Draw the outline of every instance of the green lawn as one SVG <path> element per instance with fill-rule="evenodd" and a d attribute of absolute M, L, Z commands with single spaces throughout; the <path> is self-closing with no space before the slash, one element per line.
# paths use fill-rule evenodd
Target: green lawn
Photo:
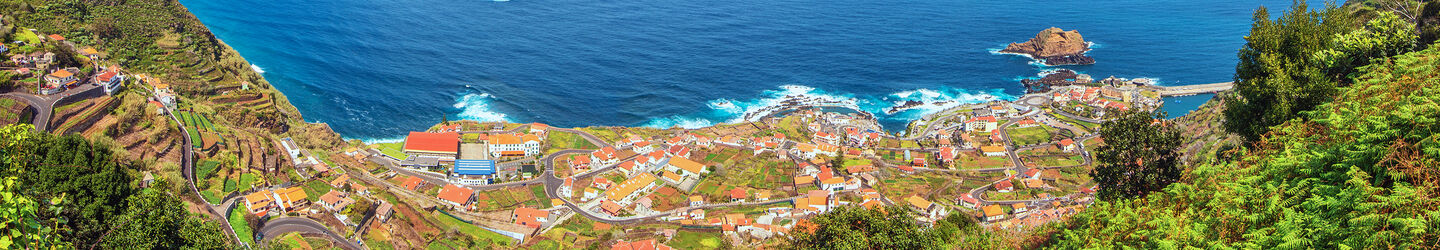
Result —
<path fill-rule="evenodd" d="M 679 249 L 718 249 L 721 245 L 721 241 L 720 234 L 714 233 L 706 233 L 686 231 L 678 231 L 673 238 L 665 243 L 669 246 Z"/>
<path fill-rule="evenodd" d="M 320 180 L 313 180 L 308 182 L 307 182 L 303 188 L 307 195 L 307 200 L 312 201 L 312 202 L 318 200 L 318 198 L 331 190 L 331 188 L 328 183 Z"/>
<path fill-rule="evenodd" d="M 248 189 L 255 183 L 258 178 L 255 174 L 247 173 L 242 174 L 237 187 L 244 189 Z"/>
<path fill-rule="evenodd" d="M 22 27 L 18 27 L 15 29 L 19 32 L 16 32 L 15 37 L 16 40 L 23 41 L 27 44 L 33 46 L 40 43 L 40 39 L 37 34 L 35 34 L 28 29 Z"/>
<path fill-rule="evenodd" d="M 544 208 L 550 208 L 552 204 L 549 199 L 545 192 L 545 187 L 542 185 L 532 185 L 530 188 L 536 200 L 539 200 L 539 207 Z"/>
<path fill-rule="evenodd" d="M 547 143 L 553 151 L 557 151 L 560 149 L 598 149 L 597 146 L 580 136 L 574 133 L 562 132 L 551 132 L 546 139 Z"/>
<path fill-rule="evenodd" d="M 437 212 L 432 214 L 440 221 L 447 226 L 460 232 L 481 239 L 488 239 L 500 246 L 508 246 L 512 239 L 512 238 L 481 228 L 475 225 L 463 222 L 454 217 L 441 213 Z"/>
<path fill-rule="evenodd" d="M 394 142 L 392 143 L 384 143 L 376 144 L 381 152 L 386 155 L 393 157 L 397 159 L 402 159 L 402 160 L 406 158 L 406 154 L 403 153 L 403 142 Z"/>
<path fill-rule="evenodd" d="M 251 246 L 255 246 L 253 231 L 245 219 L 245 214 L 246 209 L 239 207 L 234 208 L 228 217 L 229 223 L 235 233 L 242 241 Z"/>
<path fill-rule="evenodd" d="M 208 202 L 212 204 L 217 204 L 221 201 L 219 196 L 215 195 L 213 191 L 211 190 L 204 190 L 200 192 L 200 193 L 202 197 L 203 198 Z"/>
<path fill-rule="evenodd" d="M 1052 130 L 1054 129 L 1044 125 L 1027 128 L 1008 128 L 1007 131 L 1014 144 L 1019 145 L 1031 145 L 1049 142 L 1052 140 Z"/>
<path fill-rule="evenodd" d="M 218 168 L 221 162 L 212 160 L 206 160 L 195 166 L 195 174 L 197 179 L 208 179 Z"/>
<path fill-rule="evenodd" d="M 222 188 L 222 193 L 228 194 L 237 190 L 238 182 L 234 179 L 226 179 Z"/>

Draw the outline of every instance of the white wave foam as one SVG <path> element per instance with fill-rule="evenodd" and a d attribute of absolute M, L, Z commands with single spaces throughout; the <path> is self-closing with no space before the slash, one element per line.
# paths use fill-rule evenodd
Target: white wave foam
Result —
<path fill-rule="evenodd" d="M 1003 99 L 1011 97 L 1003 93 L 1003 89 L 994 89 L 988 93 L 952 88 L 907 90 L 886 95 L 857 97 L 853 94 L 830 92 L 803 85 L 784 85 L 777 89 L 763 92 L 761 96 L 750 100 L 718 99 L 707 102 L 710 111 L 697 114 L 682 116 L 659 117 L 649 120 L 644 126 L 658 128 L 680 127 L 685 128 L 697 128 L 717 125 L 717 120 L 726 123 L 735 123 L 755 121 L 796 105 L 836 107 L 867 112 L 885 119 L 910 119 L 962 105 Z M 908 101 L 918 101 L 924 103 L 902 109 L 892 115 L 887 115 L 889 110 L 902 106 Z"/>
<path fill-rule="evenodd" d="M 679 116 L 670 116 L 651 120 L 643 126 L 647 127 L 667 129 L 669 128 L 678 127 L 685 129 L 695 129 L 707 127 L 716 125 L 715 123 L 707 119 L 701 118 L 690 118 Z"/>
<path fill-rule="evenodd" d="M 250 65 L 250 66 L 252 70 L 259 74 L 263 74 L 266 72 L 260 66 L 253 64 Z"/>
<path fill-rule="evenodd" d="M 962 105 L 986 102 L 1008 98 L 1010 96 L 1003 93 L 1003 89 L 995 89 L 988 93 L 977 92 L 960 89 L 943 88 L 939 90 L 922 89 L 903 91 L 890 94 L 886 100 L 891 100 L 892 106 L 885 109 L 898 108 L 908 102 L 913 101 L 921 102 L 921 104 L 907 107 L 891 115 L 890 119 L 915 119 L 933 113 L 942 111 Z"/>
<path fill-rule="evenodd" d="M 495 97 L 487 93 L 472 93 L 461 96 L 453 106 L 461 111 L 457 117 L 461 119 L 473 120 L 485 122 L 494 121 L 502 121 L 509 122 L 505 114 L 500 113 L 489 110 L 490 101 Z"/>
<path fill-rule="evenodd" d="M 368 144 L 389 143 L 400 142 L 404 141 L 405 137 L 395 137 L 393 138 L 362 138 L 360 139 L 363 143 Z"/>

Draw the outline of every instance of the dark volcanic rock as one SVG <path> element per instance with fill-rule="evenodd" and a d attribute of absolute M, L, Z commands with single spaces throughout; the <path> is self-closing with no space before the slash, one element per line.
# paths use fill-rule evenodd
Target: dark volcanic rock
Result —
<path fill-rule="evenodd" d="M 1090 49 L 1078 31 L 1064 31 L 1058 28 L 1052 27 L 1040 32 L 1033 38 L 1023 43 L 1012 43 L 1000 52 L 1026 54 L 1043 61 L 1048 65 L 1093 64 L 1095 59 L 1083 54 Z"/>
<path fill-rule="evenodd" d="M 1037 93 L 1049 91 L 1052 87 L 1059 86 L 1067 86 L 1077 84 L 1076 78 L 1080 76 L 1077 72 L 1066 69 L 1060 69 L 1053 73 L 1045 75 L 1039 79 L 1024 79 L 1020 81 L 1026 88 L 1028 93 Z"/>

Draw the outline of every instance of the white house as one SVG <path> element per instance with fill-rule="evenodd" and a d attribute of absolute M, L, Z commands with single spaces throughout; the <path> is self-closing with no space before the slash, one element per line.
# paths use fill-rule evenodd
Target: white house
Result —
<path fill-rule="evenodd" d="M 489 152 L 495 157 L 533 156 L 539 154 L 540 150 L 541 141 L 538 136 L 531 134 L 496 134 L 488 137 L 488 142 Z"/>

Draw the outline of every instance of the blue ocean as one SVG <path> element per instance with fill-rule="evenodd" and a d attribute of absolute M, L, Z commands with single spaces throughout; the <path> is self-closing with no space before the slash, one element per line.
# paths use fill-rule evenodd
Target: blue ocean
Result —
<path fill-rule="evenodd" d="M 1092 44 L 1096 65 L 1063 67 L 1100 77 L 1153 78 L 1164 86 L 1232 81 L 1237 49 L 1242 46 L 1255 9 L 1264 4 L 1274 13 L 1289 7 L 1290 0 L 1239 1 L 1233 0 L 1194 1 L 1160 0 L 1061 1 L 1027 0 L 995 1 L 931 0 L 861 1 L 857 0 L 613 1 L 577 0 L 423 0 L 401 1 L 355 0 L 180 0 L 220 38 L 242 54 L 298 107 L 306 121 L 327 123 L 344 137 L 369 141 L 392 140 L 447 119 L 546 123 L 564 127 L 603 125 L 670 127 L 696 127 L 743 120 L 744 115 L 794 96 L 846 101 L 856 108 L 877 114 L 887 129 L 902 129 L 909 120 L 945 107 L 935 106 L 886 115 L 883 110 L 909 100 L 955 104 L 1014 99 L 1024 93 L 1019 81 L 1052 69 L 1022 56 L 993 53 L 1011 42 L 1023 42 L 1049 26 L 1078 31 Z M 1210 95 L 1169 99 L 1166 109 L 1175 117 L 1203 103 Z"/>

